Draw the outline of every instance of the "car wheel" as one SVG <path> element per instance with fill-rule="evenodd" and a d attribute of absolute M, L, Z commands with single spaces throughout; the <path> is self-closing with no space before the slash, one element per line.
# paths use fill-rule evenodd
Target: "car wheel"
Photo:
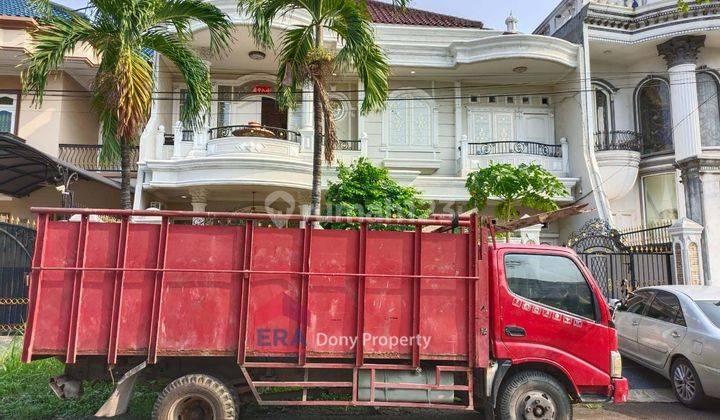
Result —
<path fill-rule="evenodd" d="M 672 363 L 671 370 L 671 378 L 673 387 L 673 391 L 677 399 L 684 405 L 695 408 L 701 406 L 705 398 L 705 395 L 697 373 L 690 361 L 684 358 L 679 358 Z"/>
<path fill-rule="evenodd" d="M 527 419 L 548 420 L 572 420 L 572 408 L 567 391 L 554 377 L 546 373 L 538 371 L 525 371 L 514 374 L 503 383 L 499 396 L 497 417 L 506 420 L 523 420 Z"/>

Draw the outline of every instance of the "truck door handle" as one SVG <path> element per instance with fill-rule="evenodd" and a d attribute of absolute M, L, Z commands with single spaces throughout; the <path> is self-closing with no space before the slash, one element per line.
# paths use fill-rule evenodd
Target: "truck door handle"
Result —
<path fill-rule="evenodd" d="M 636 320 L 632 322 L 632 326 L 637 326 L 641 323 L 640 322 Z"/>
<path fill-rule="evenodd" d="M 506 335 L 512 337 L 523 337 L 527 334 L 524 328 L 516 326 L 506 326 L 504 330 Z"/>
<path fill-rule="evenodd" d="M 674 331 L 671 334 L 671 336 L 674 338 L 679 338 L 680 336 L 680 334 L 678 332 Z"/>

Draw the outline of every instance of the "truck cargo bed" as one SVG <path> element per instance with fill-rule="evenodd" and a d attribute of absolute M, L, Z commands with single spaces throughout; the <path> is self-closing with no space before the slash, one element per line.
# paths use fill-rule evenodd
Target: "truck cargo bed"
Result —
<path fill-rule="evenodd" d="M 359 367 L 368 359 L 400 359 L 417 366 L 421 360 L 463 361 L 465 366 L 482 365 L 488 357 L 487 326 L 487 272 L 478 245 L 478 220 L 461 221 L 460 233 L 423 233 L 422 226 L 452 224 L 446 220 L 384 220 L 389 223 L 411 226 L 411 231 L 374 231 L 367 227 L 378 219 L 357 219 L 358 229 L 339 230 L 257 226 L 259 221 L 300 221 L 300 216 L 271 216 L 254 214 L 52 209 L 35 209 L 38 213 L 38 233 L 31 277 L 29 319 L 22 358 L 26 361 L 39 356 L 56 355 L 73 364 L 82 355 L 104 355 L 111 365 L 121 356 L 146 355 L 150 364 L 165 356 L 234 356 L 239 364 L 275 357 L 305 366 L 307 359 L 350 359 Z M 199 216 L 228 222 L 215 226 L 186 224 Z M 131 223 L 132 216 L 157 216 L 158 223 Z M 116 222 L 91 221 L 91 215 L 117 218 Z M 77 221 L 59 220 L 64 215 L 78 215 Z"/>

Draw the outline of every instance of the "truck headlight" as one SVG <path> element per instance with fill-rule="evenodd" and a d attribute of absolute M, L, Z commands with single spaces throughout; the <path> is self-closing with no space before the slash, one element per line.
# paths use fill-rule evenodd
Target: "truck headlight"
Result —
<path fill-rule="evenodd" d="M 622 378 L 622 361 L 620 353 L 614 350 L 610 352 L 610 376 L 613 378 Z"/>

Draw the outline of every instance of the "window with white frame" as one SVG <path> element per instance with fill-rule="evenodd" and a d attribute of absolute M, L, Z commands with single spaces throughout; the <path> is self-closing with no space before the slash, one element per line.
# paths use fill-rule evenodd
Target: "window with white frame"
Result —
<path fill-rule="evenodd" d="M 404 90 L 393 93 L 389 99 L 384 119 L 385 127 L 383 131 L 384 136 L 383 143 L 390 148 L 427 149 L 436 147 L 436 105 L 428 94 L 420 90 Z"/>
<path fill-rule="evenodd" d="M 664 153 L 674 151 L 669 82 L 663 79 L 651 77 L 642 82 L 636 90 L 636 118 L 643 143 L 642 150 L 643 154 Z"/>
<path fill-rule="evenodd" d="M 701 142 L 703 147 L 720 147 L 720 104 L 718 79 L 716 75 L 709 72 L 701 72 L 697 74 L 697 84 L 699 111 L 701 135 Z"/>
<path fill-rule="evenodd" d="M 674 220 L 678 218 L 678 210 L 676 186 L 676 174 L 672 172 L 658 174 L 645 176 L 642 179 L 643 199 L 645 222 L 648 226 L 664 221 L 670 220 Z"/>
<path fill-rule="evenodd" d="M 330 96 L 330 100 L 331 110 L 336 127 L 336 133 L 339 140 L 347 141 L 356 139 L 351 138 L 352 134 L 349 115 L 350 102 L 347 96 L 340 93 L 332 93 Z"/>
<path fill-rule="evenodd" d="M 611 91 L 603 85 L 597 83 L 593 83 L 593 87 L 595 107 L 595 112 L 594 116 L 595 122 L 595 132 L 607 135 L 612 129 L 612 106 Z"/>
<path fill-rule="evenodd" d="M 0 132 L 15 133 L 17 125 L 16 118 L 17 120 L 17 104 L 18 98 L 17 94 L 0 93 Z"/>

